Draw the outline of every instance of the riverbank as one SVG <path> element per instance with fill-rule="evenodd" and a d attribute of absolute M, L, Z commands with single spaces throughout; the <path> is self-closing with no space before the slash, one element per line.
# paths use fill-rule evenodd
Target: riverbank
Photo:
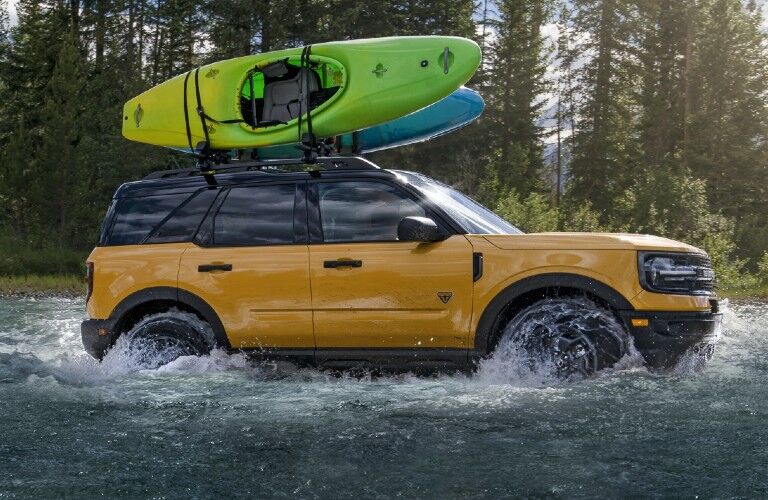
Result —
<path fill-rule="evenodd" d="M 65 274 L 63 275 L 37 275 L 15 276 L 0 276 L 0 296 L 65 297 L 79 297 L 85 295 L 85 285 L 82 277 L 74 274 Z M 719 290 L 718 294 L 721 298 L 736 299 L 768 299 L 768 284 L 750 289 L 731 289 L 727 288 Z"/>
<path fill-rule="evenodd" d="M 41 298 L 44 297 L 68 297 L 73 298 L 85 295 L 85 286 L 82 276 L 71 274 L 65 274 L 63 275 L 36 275 L 14 276 L 0 276 L 0 296 L 20 296 Z"/>
<path fill-rule="evenodd" d="M 768 299 L 768 284 L 750 289 L 726 289 L 718 291 L 718 295 L 723 298 L 734 299 Z"/>

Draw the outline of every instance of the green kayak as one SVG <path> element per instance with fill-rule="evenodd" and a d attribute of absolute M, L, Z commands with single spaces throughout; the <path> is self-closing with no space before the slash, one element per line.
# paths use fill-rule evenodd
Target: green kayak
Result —
<path fill-rule="evenodd" d="M 377 125 L 416 111 L 445 97 L 469 80 L 480 62 L 480 49 L 472 40 L 456 37 L 425 36 L 421 37 L 395 37 L 323 43 L 309 47 L 284 50 L 220 61 L 175 77 L 148 90 L 125 103 L 123 113 L 123 135 L 130 140 L 151 144 L 179 148 L 192 148 L 207 139 L 210 148 L 220 150 L 295 143 L 307 132 L 307 108 L 310 109 L 312 132 L 318 138 L 331 137 Z"/>

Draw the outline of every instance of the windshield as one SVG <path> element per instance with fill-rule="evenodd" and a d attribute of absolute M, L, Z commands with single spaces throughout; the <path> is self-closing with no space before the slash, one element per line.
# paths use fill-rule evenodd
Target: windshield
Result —
<path fill-rule="evenodd" d="M 424 194 L 452 218 L 469 234 L 523 234 L 520 230 L 488 209 L 462 193 L 448 186 L 426 176 L 412 172 L 398 171 L 396 172 L 405 178 L 407 182 Z"/>

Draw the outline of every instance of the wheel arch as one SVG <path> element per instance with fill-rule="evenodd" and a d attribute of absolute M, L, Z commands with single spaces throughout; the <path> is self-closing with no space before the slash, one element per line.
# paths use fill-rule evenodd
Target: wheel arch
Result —
<path fill-rule="evenodd" d="M 114 341 L 122 330 L 149 314 L 166 310 L 172 307 L 195 314 L 210 325 L 214 334 L 217 347 L 231 348 L 223 325 L 218 315 L 212 307 L 200 297 L 188 291 L 172 287 L 152 287 L 135 292 L 123 299 L 113 310 L 109 317 L 116 322 L 112 330 L 118 334 L 113 337 Z"/>
<path fill-rule="evenodd" d="M 510 285 L 495 296 L 484 309 L 477 326 L 474 344 L 475 352 L 481 356 L 490 353 L 498 342 L 501 323 L 532 303 L 548 297 L 584 296 L 612 310 L 621 324 L 625 324 L 618 311 L 634 309 L 631 303 L 621 294 L 611 287 L 597 280 L 577 274 L 563 273 L 549 273 L 522 279 Z"/>

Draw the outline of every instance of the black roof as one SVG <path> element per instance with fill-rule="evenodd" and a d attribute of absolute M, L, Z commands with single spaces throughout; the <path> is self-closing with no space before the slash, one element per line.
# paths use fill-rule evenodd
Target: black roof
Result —
<path fill-rule="evenodd" d="M 305 180 L 310 178 L 348 176 L 352 173 L 356 175 L 372 177 L 394 177 L 393 172 L 382 169 L 366 159 L 359 157 L 320 157 L 310 163 L 300 160 L 234 161 L 203 169 L 199 168 L 164 170 L 151 173 L 141 180 L 122 184 L 113 197 L 118 198 L 189 192 L 211 185 L 228 186 L 263 181 L 272 181 L 277 178 L 287 180 Z M 284 167 L 298 167 L 307 169 L 303 171 L 288 171 Z"/>

